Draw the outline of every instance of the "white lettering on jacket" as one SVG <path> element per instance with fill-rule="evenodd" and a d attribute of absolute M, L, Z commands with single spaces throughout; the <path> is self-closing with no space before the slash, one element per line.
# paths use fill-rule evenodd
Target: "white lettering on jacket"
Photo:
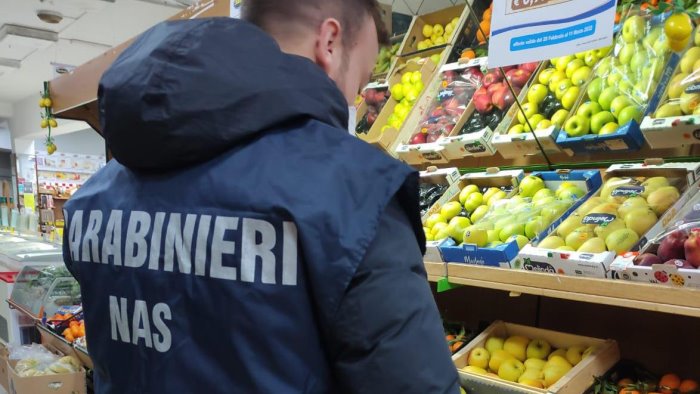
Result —
<path fill-rule="evenodd" d="M 97 263 L 136 269 L 160 270 L 165 272 L 268 285 L 296 286 L 298 270 L 298 240 L 297 227 L 293 222 L 255 218 L 157 212 L 114 210 L 108 212 L 97 210 L 85 211 L 67 212 L 68 245 L 73 262 Z M 146 326 L 146 320 L 141 317 L 137 325 L 135 319 L 131 327 L 131 334 L 148 344 L 152 339 L 146 339 L 145 334 L 151 327 Z M 113 337 L 130 329 L 117 318 L 113 323 Z M 169 315 L 161 309 L 158 314 L 164 319 Z M 121 305 L 113 311 L 110 303 L 110 313 L 121 312 Z M 135 313 L 142 315 L 141 306 L 136 305 Z M 167 338 L 161 336 L 158 343 L 162 345 Z"/>

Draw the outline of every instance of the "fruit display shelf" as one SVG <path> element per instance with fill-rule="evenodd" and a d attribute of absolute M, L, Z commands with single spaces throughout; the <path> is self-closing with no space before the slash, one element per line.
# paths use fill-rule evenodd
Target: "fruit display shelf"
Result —
<path fill-rule="evenodd" d="M 568 276 L 519 270 L 515 270 L 454 263 L 446 263 L 426 262 L 426 269 L 429 274 L 429 279 L 445 280 L 451 284 L 498 290 L 509 292 L 512 297 L 526 294 L 559 299 L 673 314 L 695 317 L 700 317 L 700 290 L 685 288 L 675 288 L 650 284 L 616 280 Z M 445 265 L 448 277 L 439 277 Z"/>
<path fill-rule="evenodd" d="M 464 4 L 450 7 L 426 14 L 414 17 L 399 51 L 399 56 L 403 56 L 434 47 L 447 44 L 453 46 L 458 36 L 458 32 L 462 30 L 470 11 L 469 7 Z M 448 34 L 444 28 L 451 26 L 451 30 Z M 439 31 L 434 31 L 436 26 L 439 26 Z"/>

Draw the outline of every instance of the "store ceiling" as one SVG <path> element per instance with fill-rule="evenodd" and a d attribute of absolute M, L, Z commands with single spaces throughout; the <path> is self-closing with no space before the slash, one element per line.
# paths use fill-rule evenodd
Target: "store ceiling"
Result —
<path fill-rule="evenodd" d="M 180 11 L 187 4 L 197 0 L 0 0 L 0 106 L 16 102 L 41 90 L 41 82 L 55 78 L 55 68 L 61 65 L 77 66 L 103 53 L 108 49 L 140 33 L 148 28 Z M 464 0 L 379 0 L 386 4 L 392 4 L 394 11 L 406 14 L 421 14 L 456 4 Z M 62 18 L 59 23 L 52 24 L 41 21 L 37 15 L 38 11 L 48 11 L 47 15 L 59 14 Z"/>
<path fill-rule="evenodd" d="M 41 90 L 41 81 L 54 78 L 54 64 L 77 66 L 99 55 L 108 49 L 140 33 L 148 28 L 180 11 L 188 0 L 0 0 L 0 103 L 13 103 Z M 56 24 L 46 23 L 38 18 L 37 11 L 47 10 L 49 15 L 60 14 L 63 20 Z"/>

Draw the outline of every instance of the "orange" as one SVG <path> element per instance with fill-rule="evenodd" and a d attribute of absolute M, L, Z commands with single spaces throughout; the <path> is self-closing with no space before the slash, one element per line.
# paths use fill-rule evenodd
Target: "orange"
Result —
<path fill-rule="evenodd" d="M 453 341 L 456 337 L 453 335 L 446 335 L 446 341 Z"/>
<path fill-rule="evenodd" d="M 480 27 L 477 31 L 477 40 L 480 42 L 478 43 L 482 43 L 486 42 L 486 37 L 490 36 L 490 28 L 491 26 L 489 21 L 488 20 L 484 20 L 480 23 L 479 27 Z"/>
<path fill-rule="evenodd" d="M 697 381 L 690 379 L 684 379 L 680 384 L 679 389 L 680 393 L 689 393 L 698 390 L 700 386 Z"/>
<path fill-rule="evenodd" d="M 492 14 L 492 10 L 493 9 L 489 8 L 485 10 L 482 16 L 482 19 L 490 21 L 491 19 Z"/>
<path fill-rule="evenodd" d="M 671 394 L 680 387 L 681 381 L 678 375 L 670 373 L 663 376 L 659 382 L 659 386 L 661 393 L 667 394 Z"/>
<path fill-rule="evenodd" d="M 459 349 L 463 344 L 463 342 L 461 341 L 456 341 L 451 347 L 451 352 L 454 353 L 458 351 Z"/>
<path fill-rule="evenodd" d="M 634 389 L 624 388 L 619 391 L 619 394 L 641 394 L 640 391 Z"/>
<path fill-rule="evenodd" d="M 474 59 L 476 56 L 475 52 L 472 49 L 468 48 L 463 51 L 462 52 L 460 58 L 463 59 Z"/>

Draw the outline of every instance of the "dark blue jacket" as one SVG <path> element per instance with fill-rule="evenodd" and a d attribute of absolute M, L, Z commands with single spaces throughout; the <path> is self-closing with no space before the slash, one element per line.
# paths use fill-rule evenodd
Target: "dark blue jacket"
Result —
<path fill-rule="evenodd" d="M 225 18 L 163 23 L 146 32 L 115 61 L 100 82 L 99 103 L 104 134 L 115 159 L 91 178 L 66 206 L 65 262 L 81 284 L 89 350 L 94 362 L 96 393 L 458 393 L 457 379 L 422 263 L 423 236 L 417 206 L 417 173 L 346 133 L 347 104 L 333 82 L 315 64 L 304 58 L 283 54 L 269 36 L 248 23 Z"/>

